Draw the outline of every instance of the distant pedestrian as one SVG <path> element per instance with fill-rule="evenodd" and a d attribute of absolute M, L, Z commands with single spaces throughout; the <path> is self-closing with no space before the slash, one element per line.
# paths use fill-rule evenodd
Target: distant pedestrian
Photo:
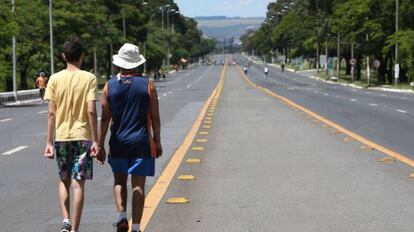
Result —
<path fill-rule="evenodd" d="M 61 232 L 74 232 L 78 231 L 83 207 L 85 180 L 92 179 L 93 173 L 93 158 L 97 156 L 99 150 L 97 138 L 97 119 L 95 103 L 97 99 L 97 82 L 96 78 L 93 74 L 80 69 L 84 58 L 84 48 L 80 42 L 74 40 L 64 43 L 62 58 L 66 63 L 66 69 L 52 75 L 46 90 L 45 99 L 49 100 L 48 132 L 45 153 L 45 157 L 51 159 L 56 155 L 57 164 L 60 177 L 59 188 L 59 203 L 63 220 L 63 224 Z M 70 218 L 70 189 L 72 185 L 74 195 L 73 199 L 72 220 L 72 224 Z"/>
<path fill-rule="evenodd" d="M 118 211 L 117 224 L 117 232 L 126 232 L 130 229 L 126 213 L 127 205 L 127 185 L 128 175 L 131 174 L 132 192 L 132 232 L 139 232 L 144 207 L 145 195 L 144 185 L 145 187 L 146 176 L 154 176 L 155 168 L 155 158 L 159 158 L 162 154 L 162 150 L 160 134 L 160 121 L 157 92 L 155 87 L 151 81 L 141 76 L 137 68 L 146 62 L 145 58 L 140 54 L 138 47 L 132 44 L 124 44 L 119 51 L 113 58 L 113 62 L 120 70 L 121 76 L 117 79 L 112 79 L 107 82 L 104 88 L 102 96 L 102 114 L 101 125 L 99 133 L 99 144 L 103 148 L 110 121 L 111 123 L 111 133 L 109 143 L 109 153 L 108 162 L 111 166 L 114 176 L 114 193 L 117 211 Z M 105 153 L 104 149 L 101 153 Z"/>
<path fill-rule="evenodd" d="M 285 64 L 283 62 L 281 65 L 282 72 L 284 72 L 285 68 Z"/>
<path fill-rule="evenodd" d="M 269 70 L 268 67 L 265 67 L 264 70 L 266 80 L 267 79 L 268 79 Z"/>
<path fill-rule="evenodd" d="M 40 72 L 39 75 L 36 80 L 36 87 L 39 88 L 39 95 L 40 97 L 42 102 L 43 102 L 46 88 L 47 80 L 44 72 Z"/>
<path fill-rule="evenodd" d="M 244 66 L 244 69 L 243 67 L 245 75 L 249 74 L 248 73 L 248 67 L 246 66 Z"/>

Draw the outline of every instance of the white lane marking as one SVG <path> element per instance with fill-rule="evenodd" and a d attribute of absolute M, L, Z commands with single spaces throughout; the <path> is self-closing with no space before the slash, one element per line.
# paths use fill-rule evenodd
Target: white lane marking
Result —
<path fill-rule="evenodd" d="M 378 106 L 378 104 L 372 103 L 371 102 L 370 106 Z"/>
<path fill-rule="evenodd" d="M 350 101 L 357 102 L 357 100 L 355 99 L 350 99 Z"/>
<path fill-rule="evenodd" d="M 336 98 L 340 98 L 340 96 L 335 96 Z"/>
<path fill-rule="evenodd" d="M 408 112 L 404 110 L 398 109 L 395 111 L 402 113 L 407 114 Z"/>
<path fill-rule="evenodd" d="M 42 111 L 38 112 L 38 114 L 41 114 L 48 113 L 48 111 Z"/>
<path fill-rule="evenodd" d="M 329 96 L 329 94 L 327 93 L 325 93 L 324 96 Z"/>
<path fill-rule="evenodd" d="M 0 122 L 5 122 L 13 120 L 12 118 L 8 118 L 0 120 Z"/>
<path fill-rule="evenodd" d="M 165 93 L 161 96 L 167 96 L 169 94 Z"/>
<path fill-rule="evenodd" d="M 191 86 L 191 84 L 190 84 L 186 86 L 186 88 L 190 88 Z"/>
<path fill-rule="evenodd" d="M 7 151 L 1 154 L 4 155 L 12 155 L 12 154 L 25 149 L 29 146 L 20 146 L 18 147 L 17 147 L 8 151 Z"/>
<path fill-rule="evenodd" d="M 174 91 L 169 91 L 168 94 L 172 94 L 173 92 Z"/>
<path fill-rule="evenodd" d="M 384 94 L 382 94 L 379 96 L 386 97 L 388 96 Z"/>
<path fill-rule="evenodd" d="M 101 117 L 98 117 L 97 120 L 100 121 L 101 121 Z"/>
<path fill-rule="evenodd" d="M 203 73 L 194 83 L 193 81 L 193 85 L 197 83 L 206 76 L 206 74 L 210 72 L 211 71 L 213 67 L 211 67 Z"/>

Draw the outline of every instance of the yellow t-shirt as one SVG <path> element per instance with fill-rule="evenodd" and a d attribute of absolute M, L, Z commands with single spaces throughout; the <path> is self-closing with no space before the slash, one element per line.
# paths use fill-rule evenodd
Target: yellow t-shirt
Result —
<path fill-rule="evenodd" d="M 69 71 L 63 70 L 53 75 L 52 75 L 47 86 L 45 96 L 46 100 L 54 101 L 56 105 L 56 141 L 67 141 L 88 140 L 92 140 L 91 130 L 90 128 L 87 109 L 88 101 L 93 101 L 97 100 L 97 81 L 95 76 L 91 73 L 82 70 L 76 71 Z"/>

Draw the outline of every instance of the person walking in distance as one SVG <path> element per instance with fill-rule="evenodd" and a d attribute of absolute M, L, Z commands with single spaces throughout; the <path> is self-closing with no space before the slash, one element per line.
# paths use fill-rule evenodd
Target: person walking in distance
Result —
<path fill-rule="evenodd" d="M 43 102 L 45 93 L 46 85 L 47 81 L 45 75 L 45 73 L 44 72 L 40 72 L 39 75 L 36 80 L 36 87 L 39 88 L 39 95 L 41 99 L 42 103 Z"/>
<path fill-rule="evenodd" d="M 127 232 L 129 228 L 127 216 L 127 184 L 128 176 L 131 175 L 132 193 L 132 232 L 139 232 L 144 205 L 145 195 L 144 187 L 147 176 L 154 176 L 155 168 L 155 159 L 160 157 L 163 153 L 160 135 L 160 120 L 157 91 L 151 81 L 143 77 L 140 73 L 139 67 L 146 62 L 145 58 L 140 54 L 139 49 L 136 45 L 126 43 L 120 49 L 117 55 L 113 55 L 113 64 L 120 69 L 120 77 L 109 80 L 106 84 L 102 94 L 102 111 L 101 124 L 99 132 L 99 141 L 100 147 L 104 147 L 105 139 L 110 122 L 111 124 L 111 133 L 109 143 L 109 147 L 108 162 L 112 169 L 114 176 L 114 190 L 115 202 L 118 213 L 117 222 L 117 232 Z M 105 154 L 105 149 L 100 151 Z"/>
<path fill-rule="evenodd" d="M 96 78 L 93 74 L 80 69 L 84 58 L 84 49 L 82 45 L 79 41 L 73 40 L 64 43 L 62 57 L 66 64 L 66 69 L 52 75 L 46 90 L 45 99 L 49 100 L 48 126 L 47 141 L 46 148 L 44 154 L 46 158 L 53 159 L 55 155 L 56 157 L 60 179 L 59 186 L 59 203 L 63 220 L 63 225 L 60 232 L 74 232 L 78 231 L 84 202 L 84 194 L 85 180 L 92 179 L 93 173 L 93 158 L 97 156 L 99 152 L 97 132 L 97 118 L 95 102 L 97 99 L 97 82 Z M 72 187 L 74 196 L 73 197 L 72 224 L 70 218 L 70 188 Z"/>
<path fill-rule="evenodd" d="M 265 79 L 268 79 L 269 70 L 268 67 L 265 67 L 264 69 Z"/>
<path fill-rule="evenodd" d="M 249 74 L 248 73 L 248 67 L 246 66 L 244 66 L 244 69 L 243 67 L 245 75 Z"/>

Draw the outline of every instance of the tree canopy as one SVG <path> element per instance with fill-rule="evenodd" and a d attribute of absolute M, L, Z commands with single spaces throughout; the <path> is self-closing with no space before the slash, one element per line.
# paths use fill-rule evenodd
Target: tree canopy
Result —
<path fill-rule="evenodd" d="M 414 27 L 414 0 L 399 0 L 399 29 L 397 33 L 395 28 L 396 16 L 396 0 L 279 0 L 268 5 L 268 11 L 266 21 L 257 32 L 249 31 L 242 39 L 244 51 L 251 53 L 255 51 L 256 55 L 264 57 L 277 53 L 286 55 L 291 58 L 300 57 L 313 58 L 326 52 L 321 52 L 326 44 L 330 58 L 336 55 L 337 39 L 340 38 L 340 56 L 347 61 L 347 67 L 351 56 L 351 44 L 354 49 L 354 57 L 357 61 L 357 73 L 360 78 L 363 58 L 368 57 L 379 60 L 381 64 L 378 80 L 379 84 L 392 83 L 394 78 L 393 69 L 394 64 L 399 63 L 401 68 L 400 80 L 406 82 L 414 80 L 414 65 L 413 61 L 414 45 L 413 31 Z M 395 59 L 395 44 L 398 44 L 398 60 Z"/>
<path fill-rule="evenodd" d="M 70 39 L 79 37 L 87 50 L 87 54 L 83 68 L 101 75 L 109 76 L 111 72 L 111 57 L 120 47 L 123 43 L 127 42 L 139 45 L 141 53 L 145 53 L 147 60 L 147 70 L 155 70 L 162 65 L 164 60 L 171 56 L 171 64 L 176 64 L 183 58 L 191 60 L 205 55 L 214 50 L 215 43 L 213 39 L 204 38 L 200 30 L 198 30 L 196 21 L 180 14 L 178 6 L 171 0 L 121 0 L 99 0 L 89 1 L 67 0 L 53 0 L 52 8 L 54 39 L 54 49 L 55 71 L 64 67 L 60 54 L 63 43 Z M 16 36 L 17 46 L 17 75 L 18 89 L 34 88 L 34 79 L 40 71 L 50 74 L 50 46 L 49 23 L 49 0 L 15 0 L 15 11 L 12 12 L 12 0 L 0 0 L 0 91 L 10 91 L 12 87 L 12 36 Z"/>

